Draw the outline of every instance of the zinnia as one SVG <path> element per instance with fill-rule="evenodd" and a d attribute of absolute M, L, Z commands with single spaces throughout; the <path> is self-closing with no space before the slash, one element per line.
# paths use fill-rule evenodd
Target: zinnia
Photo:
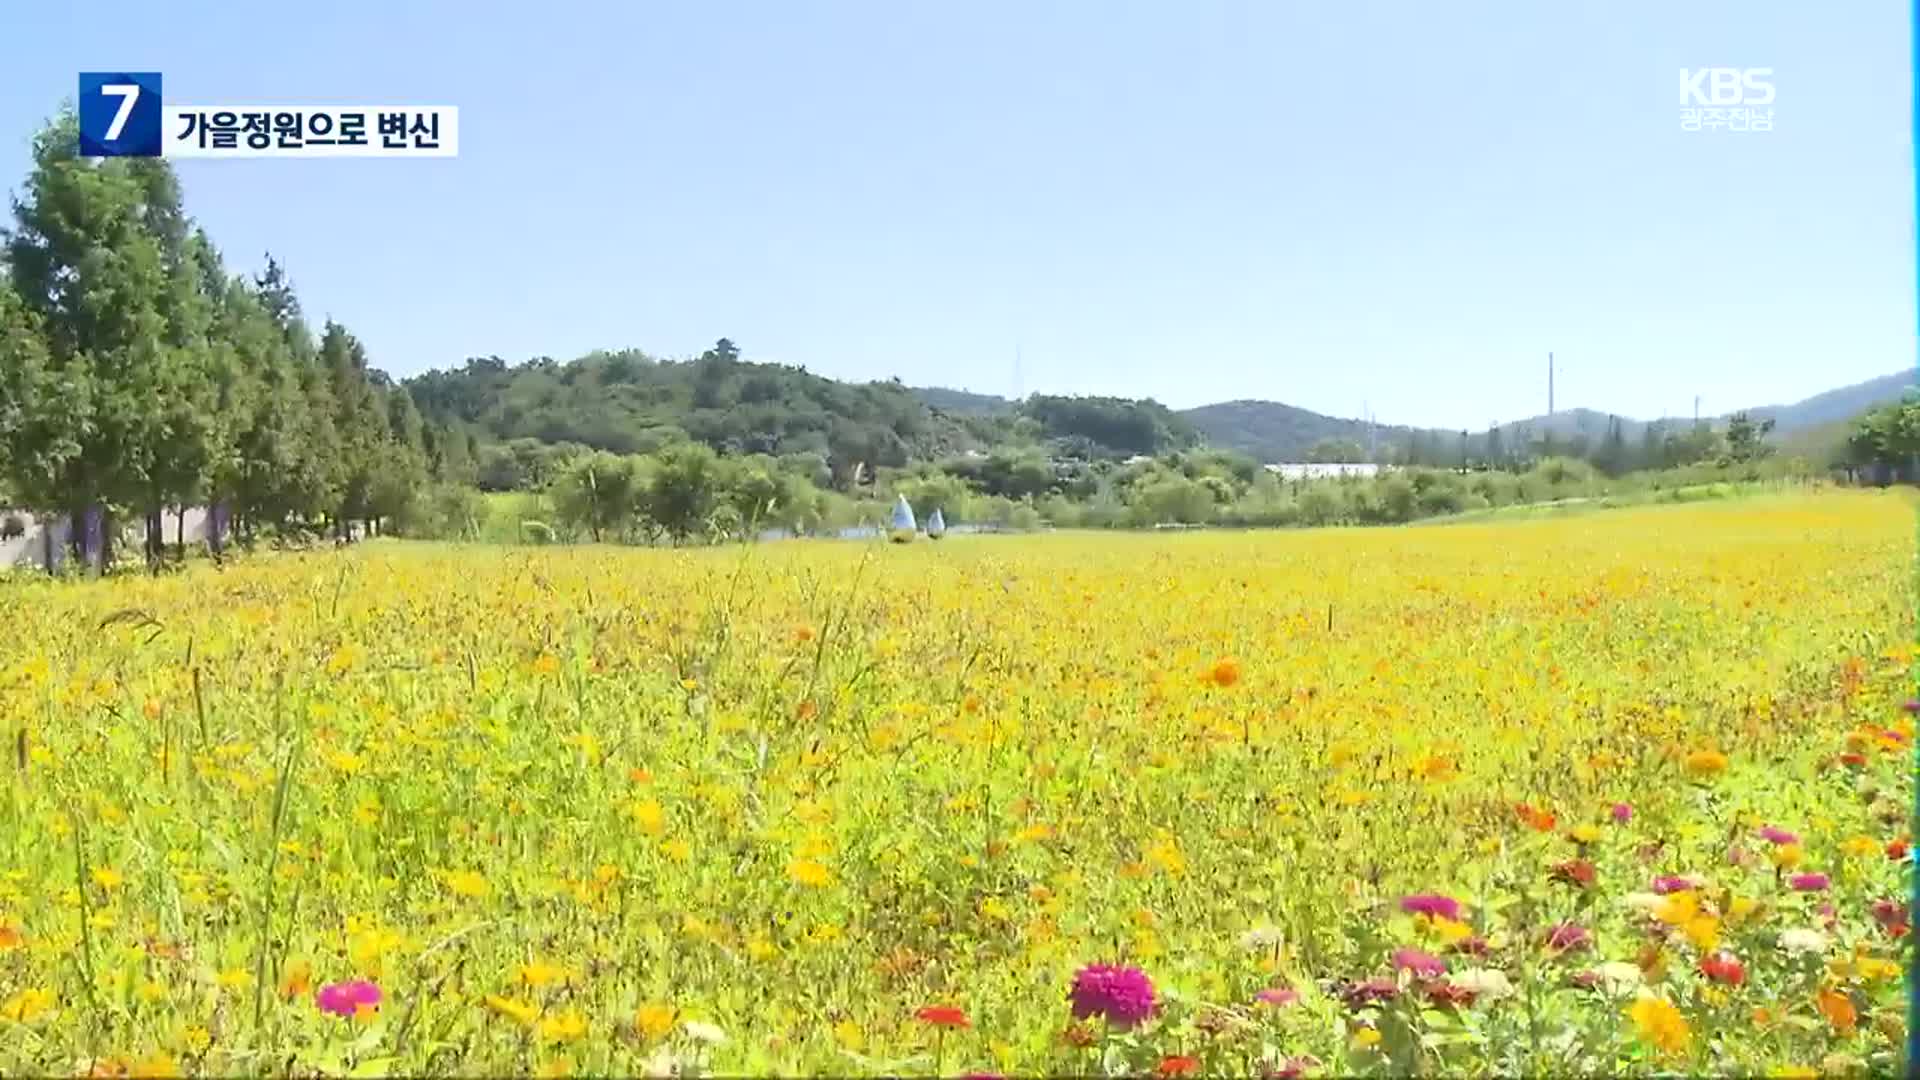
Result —
<path fill-rule="evenodd" d="M 1732 986 L 1739 986 L 1744 984 L 1746 977 L 1745 969 L 1738 959 L 1726 952 L 1717 952 L 1702 957 L 1699 963 L 1700 972 L 1713 981 Z"/>
<path fill-rule="evenodd" d="M 1551 870 L 1551 877 L 1555 880 L 1584 889 L 1592 886 L 1596 878 L 1596 870 L 1593 864 L 1585 860 L 1568 860 L 1554 865 Z"/>
<path fill-rule="evenodd" d="M 1401 908 L 1405 913 L 1443 918 L 1455 921 L 1460 921 L 1462 907 L 1459 901 L 1451 897 L 1437 894 L 1418 894 L 1404 898 L 1401 902 Z"/>
<path fill-rule="evenodd" d="M 1549 932 L 1546 943 L 1549 949 L 1556 953 L 1565 953 L 1585 950 L 1591 946 L 1591 935 L 1585 928 L 1572 924 L 1561 924 L 1552 928 Z"/>
<path fill-rule="evenodd" d="M 1619 824 L 1629 823 L 1634 813 L 1630 805 L 1620 801 L 1612 806 L 1611 813 L 1613 821 Z"/>
<path fill-rule="evenodd" d="M 1259 991 L 1255 996 L 1256 1001 L 1278 1009 L 1298 1003 L 1300 997 L 1299 992 L 1290 988 L 1271 987 Z"/>
<path fill-rule="evenodd" d="M 1396 970 L 1405 970 L 1422 977 L 1435 977 L 1443 974 L 1447 971 L 1444 962 L 1429 954 L 1412 948 L 1399 948 L 1392 955 L 1393 964 Z"/>
<path fill-rule="evenodd" d="M 1804 873 L 1793 875 L 1789 880 L 1789 884 L 1795 891 L 1813 892 L 1826 890 L 1831 885 L 1828 875 L 1821 873 Z"/>
<path fill-rule="evenodd" d="M 1800 837 L 1794 833 L 1774 826 L 1769 825 L 1758 830 L 1758 835 L 1775 845 L 1796 844 L 1800 843 Z"/>
<path fill-rule="evenodd" d="M 1652 890 L 1655 894 L 1664 895 L 1695 890 L 1698 886 L 1694 879 L 1686 876 L 1665 875 L 1654 878 L 1651 883 Z"/>
<path fill-rule="evenodd" d="M 1076 975 L 1070 995 L 1073 1016 L 1078 1020 L 1099 1016 L 1116 1027 L 1131 1028 L 1152 1016 L 1156 1008 L 1154 988 L 1148 976 L 1138 968 L 1097 965 L 1084 966 Z"/>
<path fill-rule="evenodd" d="M 353 1017 L 361 1006 L 372 1008 L 378 1006 L 382 999 L 382 991 L 373 983 L 362 980 L 323 985 L 315 994 L 316 1004 L 322 1011 L 345 1017 Z"/>
<path fill-rule="evenodd" d="M 955 1028 L 964 1028 L 970 1026 L 969 1021 L 963 1010 L 957 1006 L 947 1005 L 933 1005 L 921 1008 L 915 1014 L 918 1019 L 938 1027 Z"/>

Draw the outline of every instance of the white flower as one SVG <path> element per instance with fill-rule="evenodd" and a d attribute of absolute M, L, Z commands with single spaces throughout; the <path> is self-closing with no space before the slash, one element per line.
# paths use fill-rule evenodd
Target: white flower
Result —
<path fill-rule="evenodd" d="M 682 1025 L 684 1031 L 691 1039 L 711 1045 L 725 1044 L 727 1036 L 723 1030 L 714 1024 L 695 1020 L 686 1020 Z"/>
<path fill-rule="evenodd" d="M 1824 953 L 1829 945 L 1829 938 L 1820 930 L 1808 928 L 1795 928 L 1783 931 L 1779 934 L 1778 941 L 1780 947 L 1790 952 L 1813 953 Z"/>
<path fill-rule="evenodd" d="M 1512 996 L 1516 990 L 1504 972 L 1496 969 L 1474 968 L 1461 971 L 1453 975 L 1450 980 L 1454 985 L 1473 992 L 1478 996 L 1491 1000 Z"/>
<path fill-rule="evenodd" d="M 1282 941 L 1282 934 L 1279 929 L 1269 926 L 1262 926 L 1250 930 L 1241 935 L 1239 943 L 1243 950 L 1253 952 L 1273 948 Z"/>
<path fill-rule="evenodd" d="M 653 1080 L 669 1080 L 676 1075 L 678 1063 L 670 1047 L 663 1045 L 651 1056 L 641 1064 L 641 1074 Z"/>
<path fill-rule="evenodd" d="M 1618 992 L 1632 989 L 1641 983 L 1644 974 L 1636 964 L 1618 961 L 1602 963 L 1595 970 L 1595 974 L 1612 990 Z"/>
<path fill-rule="evenodd" d="M 1625 894 L 1623 901 L 1628 908 L 1647 914 L 1653 914 L 1659 911 L 1665 902 L 1665 898 L 1657 894 L 1640 892 Z"/>

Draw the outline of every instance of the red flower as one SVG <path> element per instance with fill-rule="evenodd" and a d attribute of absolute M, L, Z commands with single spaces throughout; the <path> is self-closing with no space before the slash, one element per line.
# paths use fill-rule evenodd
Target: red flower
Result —
<path fill-rule="evenodd" d="M 1596 878 L 1596 869 L 1590 861 L 1576 859 L 1564 861 L 1553 866 L 1551 870 L 1551 876 L 1553 880 L 1573 885 L 1582 889 L 1592 887 Z"/>
<path fill-rule="evenodd" d="M 1739 986 L 1744 984 L 1746 977 L 1745 969 L 1738 959 L 1729 953 L 1722 951 L 1702 957 L 1699 963 L 1699 971 L 1712 981 L 1732 986 Z"/>
<path fill-rule="evenodd" d="M 1839 759 L 1843 765 L 1854 767 L 1864 767 L 1868 761 L 1863 753 L 1849 751 L 1842 754 Z"/>
<path fill-rule="evenodd" d="M 1423 984 L 1422 990 L 1430 1000 L 1437 1004 L 1458 1007 L 1471 1006 L 1475 999 L 1476 991 L 1469 987 L 1462 986 L 1445 980 L 1430 980 Z"/>
<path fill-rule="evenodd" d="M 1895 861 L 1903 861 L 1909 857 L 1910 843 L 1907 838 L 1903 837 L 1891 841 L 1885 849 L 1888 859 Z"/>
<path fill-rule="evenodd" d="M 1910 930 L 1909 906 L 1905 903 L 1889 899 L 1874 901 L 1872 912 L 1875 919 L 1890 936 L 1897 938 L 1905 936 Z"/>
<path fill-rule="evenodd" d="M 970 1026 L 970 1022 L 961 1007 L 949 1005 L 933 1005 L 919 1009 L 915 1014 L 917 1018 L 934 1026 L 946 1028 L 965 1028 Z"/>
<path fill-rule="evenodd" d="M 1171 1055 L 1162 1059 L 1157 1068 L 1157 1074 L 1163 1077 L 1173 1077 L 1189 1075 L 1197 1070 L 1200 1064 L 1198 1060 L 1190 1056 L 1178 1055 Z"/>

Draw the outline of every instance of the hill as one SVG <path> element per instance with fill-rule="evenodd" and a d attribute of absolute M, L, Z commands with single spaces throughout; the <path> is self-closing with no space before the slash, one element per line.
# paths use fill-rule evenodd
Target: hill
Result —
<path fill-rule="evenodd" d="M 1277 402 L 1241 400 L 1187 409 L 1178 414 L 1195 426 L 1212 446 L 1237 450 L 1267 461 L 1301 460 L 1313 444 L 1326 439 L 1351 440 L 1367 446 L 1370 426 L 1362 420 L 1333 417 Z M 1754 420 L 1774 419 L 1776 442 L 1801 432 L 1817 432 L 1813 438 L 1794 441 L 1797 448 L 1827 447 L 1849 420 L 1874 407 L 1898 400 L 1916 384 L 1913 373 L 1900 373 L 1830 390 L 1792 404 L 1753 407 L 1745 410 Z M 1580 407 L 1545 415 L 1538 415 L 1500 425 L 1501 436 L 1510 446 L 1551 435 L 1556 441 L 1599 443 L 1616 418 Z M 1414 438 L 1436 441 L 1457 440 L 1460 432 L 1375 424 L 1370 435 L 1376 445 L 1401 445 Z M 1673 432 L 1691 425 L 1691 418 L 1665 418 L 1652 422 L 1618 417 L 1622 438 L 1633 443 L 1642 439 L 1651 423 Z M 1469 433 L 1475 447 L 1484 445 L 1485 431 Z M 1713 419 L 1723 423 L 1730 414 Z"/>

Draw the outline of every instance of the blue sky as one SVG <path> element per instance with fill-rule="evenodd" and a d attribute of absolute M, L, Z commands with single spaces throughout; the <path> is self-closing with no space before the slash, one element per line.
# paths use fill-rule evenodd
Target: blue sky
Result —
<path fill-rule="evenodd" d="M 899 378 L 1005 394 L 1018 390 L 1153 396 L 1176 406 L 1252 397 L 1395 422 L 1474 427 L 1544 411 L 1546 351 L 1561 358 L 1558 402 L 1639 416 L 1784 401 L 1914 365 L 1915 331 L 1907 5 L 1895 2 L 1528 0 L 1483 3 L 1057 0 L 949 3 L 756 2 L 476 4 L 339 1 L 290 5 L 35 3 L 9 11 L 7 72 L 0 80 L 0 184 L 17 191 L 31 134 L 89 70 L 161 70 L 174 103 L 419 103 L 461 107 L 461 156 L 454 160 L 182 161 L 186 202 L 236 268 L 256 269 L 269 249 L 287 264 L 311 316 L 339 318 L 366 341 L 376 364 L 402 375 L 484 354 L 568 358 L 598 346 L 690 355 L 725 334 L 749 355 L 844 378 Z M 1776 131 L 1740 135 L 1679 130 L 1680 67 L 1773 67 Z"/>

